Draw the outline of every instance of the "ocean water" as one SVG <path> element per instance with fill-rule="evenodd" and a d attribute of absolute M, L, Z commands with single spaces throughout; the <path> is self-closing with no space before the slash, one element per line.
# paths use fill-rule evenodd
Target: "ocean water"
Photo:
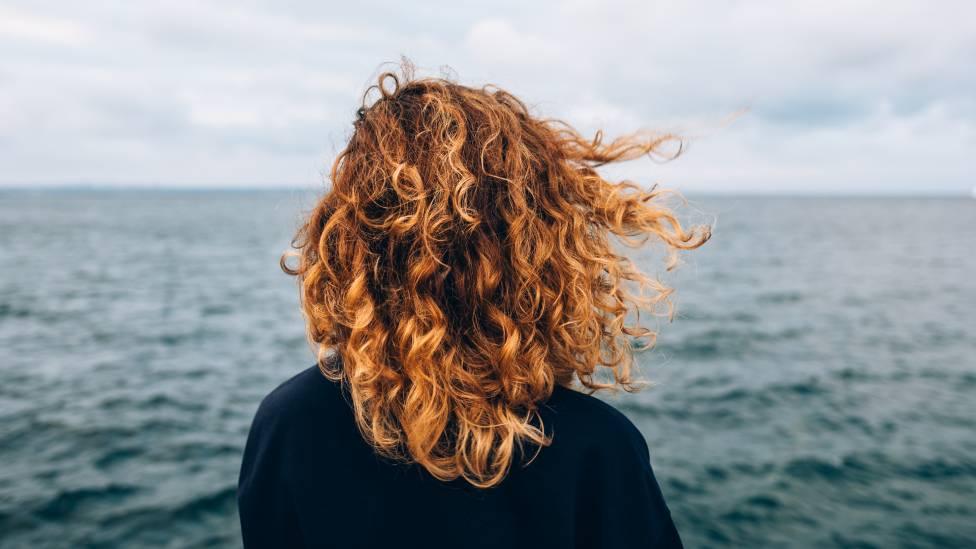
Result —
<path fill-rule="evenodd" d="M 661 321 L 658 347 L 640 357 L 643 373 L 658 385 L 637 395 L 604 396 L 632 418 L 648 438 L 655 470 L 682 536 L 688 547 L 976 547 L 976 200 L 944 198 L 778 198 L 691 196 L 693 206 L 716 219 L 714 238 L 666 279 L 677 288 L 675 322 Z M 247 428 L 261 396 L 283 380 L 313 363 L 305 340 L 294 280 L 280 272 L 277 262 L 312 195 L 297 191 L 19 191 L 0 191 L 0 545 L 4 547 L 201 547 L 241 545 L 234 490 Z M 652 273 L 659 270 L 648 252 L 637 255 Z"/>

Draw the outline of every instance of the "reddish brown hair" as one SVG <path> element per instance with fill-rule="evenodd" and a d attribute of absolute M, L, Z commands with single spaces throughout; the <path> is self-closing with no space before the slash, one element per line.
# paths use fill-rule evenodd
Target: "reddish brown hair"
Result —
<path fill-rule="evenodd" d="M 607 181 L 594 170 L 601 165 L 656 154 L 676 136 L 634 134 L 604 143 L 601 133 L 588 140 L 562 121 L 536 118 L 519 99 L 497 87 L 470 88 L 443 78 L 415 79 L 408 63 L 399 74 L 384 72 L 366 94 L 348 144 L 331 166 L 331 187 L 318 203 L 291 243 L 297 251 L 282 256 L 282 268 L 299 279 L 309 338 L 317 347 L 324 374 L 347 384 L 361 433 L 383 455 L 417 462 L 440 480 L 462 477 L 479 488 L 499 484 L 511 466 L 515 447 L 529 441 L 543 447 L 552 441 L 542 427 L 536 407 L 550 396 L 556 384 L 570 386 L 576 381 L 591 391 L 615 386 L 634 391 L 632 339 L 654 343 L 656 332 L 624 321 L 629 311 L 667 303 L 671 314 L 670 288 L 638 271 L 628 259 L 612 251 L 611 236 L 636 247 L 651 238 L 669 250 L 668 270 L 677 262 L 676 251 L 697 248 L 710 237 L 707 225 L 686 231 L 663 201 L 665 190 Z M 289 255 L 299 256 L 296 268 L 285 264 Z M 342 360 L 326 361 L 330 351 Z M 365 98 L 377 91 L 375 103 Z"/>

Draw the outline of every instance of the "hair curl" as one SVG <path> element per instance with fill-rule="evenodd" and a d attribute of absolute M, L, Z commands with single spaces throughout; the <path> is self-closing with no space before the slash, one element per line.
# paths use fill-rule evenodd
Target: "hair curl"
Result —
<path fill-rule="evenodd" d="M 501 483 L 522 444 L 550 445 L 537 410 L 557 384 L 570 387 L 576 379 L 591 392 L 604 388 L 638 389 L 632 377 L 632 340 L 646 339 L 652 347 L 657 333 L 639 325 L 639 311 L 666 301 L 671 316 L 670 288 L 638 271 L 630 260 L 612 251 L 611 234 L 632 247 L 653 239 L 666 245 L 669 271 L 677 262 L 676 251 L 696 248 L 708 240 L 711 228 L 702 224 L 688 231 L 660 200 L 665 190 L 603 180 L 594 167 L 656 154 L 676 136 L 633 134 L 605 143 L 601 131 L 590 141 L 563 121 L 533 117 L 523 102 L 497 86 L 465 87 L 445 78 L 414 79 L 412 66 L 406 60 L 401 75 L 385 71 L 365 93 L 349 142 L 331 167 L 331 187 L 315 206 L 281 259 L 282 270 L 297 277 L 309 340 L 316 346 L 323 374 L 348 386 L 359 430 L 382 456 L 418 463 L 439 480 L 462 478 L 482 489 Z M 629 310 L 638 309 L 637 324 L 624 323 Z M 598 381 L 600 371 L 612 373 L 612 381 Z M 285 261 L 293 255 L 300 259 L 293 269 Z M 342 360 L 327 361 L 330 351 Z M 636 283 L 636 294 L 625 287 Z"/>

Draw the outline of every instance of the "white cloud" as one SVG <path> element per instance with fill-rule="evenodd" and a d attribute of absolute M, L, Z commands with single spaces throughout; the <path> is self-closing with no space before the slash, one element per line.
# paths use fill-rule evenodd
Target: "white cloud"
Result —
<path fill-rule="evenodd" d="M 84 26 L 71 21 L 60 20 L 56 18 L 44 17 L 5 8 L 0 8 L 0 39 L 7 39 L 22 40 L 26 42 L 42 42 L 75 46 L 83 45 L 89 42 L 92 37 L 91 32 Z"/>
<path fill-rule="evenodd" d="M 969 70 L 976 51 L 976 7 L 967 2 L 803 2 L 645 1 L 497 2 L 490 15 L 452 2 L 388 3 L 369 1 L 347 6 L 299 0 L 285 3 L 231 1 L 139 3 L 10 0 L 0 17 L 0 184 L 74 182 L 205 184 L 317 184 L 332 154 L 343 145 L 362 91 L 387 64 L 405 54 L 417 63 L 423 75 L 437 75 L 445 64 L 466 84 L 499 84 L 523 98 L 538 114 L 562 118 L 589 132 L 604 128 L 608 135 L 645 128 L 677 131 L 694 136 L 687 154 L 667 165 L 637 161 L 614 170 L 686 189 L 880 192 L 925 189 L 962 193 L 972 187 L 976 164 L 976 71 Z M 726 127 L 723 121 L 744 106 L 750 110 Z"/>
<path fill-rule="evenodd" d="M 558 56 L 560 51 L 556 44 L 534 34 L 517 30 L 509 20 L 497 18 L 478 20 L 469 30 L 465 37 L 465 45 L 476 59 L 482 62 L 512 65 L 527 65 L 544 66 Z"/>

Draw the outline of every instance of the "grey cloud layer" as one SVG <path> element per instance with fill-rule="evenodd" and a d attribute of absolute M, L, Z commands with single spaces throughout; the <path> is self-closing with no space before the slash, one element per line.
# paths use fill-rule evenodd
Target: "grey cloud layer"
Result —
<path fill-rule="evenodd" d="M 453 3 L 387 3 L 257 2 L 76 3 L 42 1 L 7 2 L 0 12 L 0 184 L 101 183 L 200 185 L 315 185 L 345 139 L 361 92 L 383 63 L 408 55 L 426 75 L 436 75 L 445 64 L 466 84 L 496 83 L 522 96 L 542 115 L 561 117 L 589 132 L 602 127 L 612 133 L 647 128 L 672 129 L 699 136 L 685 156 L 667 166 L 638 161 L 620 169 L 621 175 L 658 180 L 681 189 L 722 191 L 965 192 L 976 183 L 976 70 L 976 8 L 966 2 L 813 3 L 696 1 L 679 3 L 615 2 L 494 3 L 491 13 Z M 721 122 L 744 106 L 750 109 L 726 128 Z"/>

